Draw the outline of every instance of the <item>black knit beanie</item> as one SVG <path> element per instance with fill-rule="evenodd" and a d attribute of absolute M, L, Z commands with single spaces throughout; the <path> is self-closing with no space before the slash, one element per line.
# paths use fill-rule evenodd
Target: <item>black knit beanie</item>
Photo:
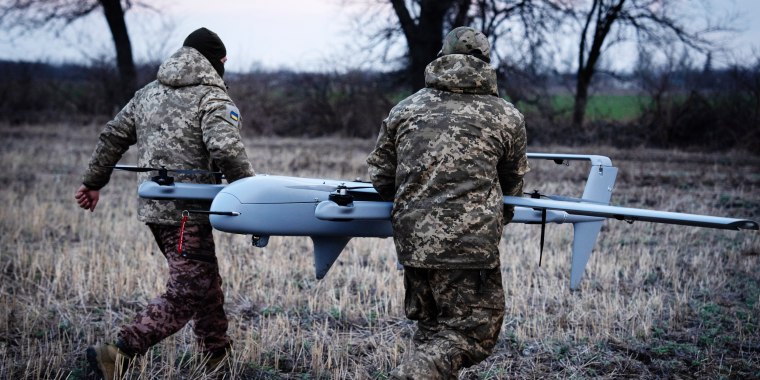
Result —
<path fill-rule="evenodd" d="M 223 77 L 224 73 L 224 65 L 220 60 L 226 56 L 226 49 L 222 41 L 217 34 L 203 27 L 194 31 L 188 35 L 183 44 L 183 46 L 195 48 L 197 50 L 208 60 L 220 76 Z"/>

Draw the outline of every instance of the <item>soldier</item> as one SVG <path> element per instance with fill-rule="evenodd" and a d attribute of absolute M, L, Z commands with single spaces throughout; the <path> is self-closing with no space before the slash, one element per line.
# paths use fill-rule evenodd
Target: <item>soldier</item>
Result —
<path fill-rule="evenodd" d="M 458 27 L 446 35 L 439 57 L 427 66 L 425 72 L 426 87 L 397 104 L 383 122 L 375 147 L 367 160 L 373 185 L 383 198 L 394 201 L 392 216 L 395 244 L 399 261 L 404 266 L 405 310 L 407 318 L 417 321 L 417 330 L 413 337 L 413 347 L 390 376 L 396 379 L 456 379 L 460 369 L 480 362 L 489 356 L 498 338 L 505 310 L 498 246 L 504 225 L 511 220 L 515 209 L 503 207 L 502 195 L 521 195 L 523 175 L 528 171 L 524 118 L 513 105 L 498 97 L 495 70 L 489 65 L 490 45 L 486 36 L 470 27 Z"/>
<path fill-rule="evenodd" d="M 228 182 L 255 175 L 240 137 L 241 114 L 228 94 L 223 79 L 226 49 L 218 35 L 204 27 L 188 35 L 182 47 L 160 66 L 156 80 L 143 87 L 103 130 L 83 178 L 83 183 L 74 196 L 81 208 L 94 211 L 99 199 L 99 190 L 109 182 L 112 168 L 132 144 L 138 144 L 138 166 L 178 169 L 208 169 L 221 170 Z M 152 300 L 129 324 L 122 326 L 115 344 L 103 343 L 87 348 L 87 357 L 94 370 L 107 379 L 120 378 L 133 357 L 144 353 L 152 346 L 181 329 L 192 319 L 197 342 L 207 362 L 208 369 L 216 369 L 226 358 L 232 341 L 227 334 L 228 322 L 223 306 L 224 300 L 211 226 L 206 215 L 190 214 L 185 221 L 182 210 L 209 209 L 209 202 L 183 201 L 160 201 L 140 199 L 138 218 L 148 225 L 169 266 L 169 276 L 165 293 Z M 198 183 L 219 183 L 213 174 L 175 175 L 175 181 Z M 148 180 L 149 173 L 143 173 L 140 180 Z"/>

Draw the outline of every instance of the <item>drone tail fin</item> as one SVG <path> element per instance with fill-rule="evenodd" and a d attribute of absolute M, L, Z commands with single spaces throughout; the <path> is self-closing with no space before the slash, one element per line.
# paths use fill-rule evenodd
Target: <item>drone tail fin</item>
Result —
<path fill-rule="evenodd" d="M 577 290 L 599 233 L 601 229 L 603 221 L 573 222 L 574 232 L 570 286 L 571 290 Z M 603 204 L 609 204 L 617 175 L 617 168 L 605 163 L 592 164 L 582 198 L 581 199 Z"/>
<path fill-rule="evenodd" d="M 349 237 L 319 237 L 311 236 L 314 246 L 314 261 L 316 277 L 318 279 L 322 279 L 332 266 L 351 238 Z"/>
<path fill-rule="evenodd" d="M 577 290 L 599 233 L 602 226 L 603 221 L 593 221 L 589 222 L 583 222 L 573 223 L 574 230 L 570 282 L 570 289 Z"/>

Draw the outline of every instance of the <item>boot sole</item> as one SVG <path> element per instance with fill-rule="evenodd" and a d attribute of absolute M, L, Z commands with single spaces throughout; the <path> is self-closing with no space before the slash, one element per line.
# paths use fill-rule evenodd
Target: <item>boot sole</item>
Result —
<path fill-rule="evenodd" d="M 98 364 L 97 353 L 93 347 L 88 347 L 86 351 L 86 357 L 89 363 L 90 367 L 100 379 L 104 379 L 104 376 Z"/>

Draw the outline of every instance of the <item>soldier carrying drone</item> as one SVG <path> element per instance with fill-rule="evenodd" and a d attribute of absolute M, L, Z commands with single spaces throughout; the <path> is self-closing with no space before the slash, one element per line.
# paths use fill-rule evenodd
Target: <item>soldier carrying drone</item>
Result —
<path fill-rule="evenodd" d="M 188 35 L 182 47 L 160 66 L 156 80 L 139 90 L 134 97 L 103 130 L 75 198 L 82 208 L 94 211 L 99 199 L 99 190 L 108 183 L 113 167 L 132 144 L 138 146 L 139 166 L 148 167 L 168 166 L 175 168 L 206 169 L 219 168 L 230 182 L 254 175 L 239 133 L 240 113 L 228 95 L 223 79 L 226 50 L 220 38 L 207 28 L 201 28 Z M 209 370 L 216 369 L 226 358 L 232 341 L 227 334 L 228 322 L 223 306 L 224 301 L 211 226 L 206 215 L 188 215 L 180 221 L 183 209 L 209 209 L 208 201 L 154 200 L 140 199 L 138 218 L 148 225 L 169 265 L 169 277 L 165 293 L 152 300 L 129 324 L 122 326 L 116 344 L 102 343 L 88 348 L 87 357 L 94 369 L 107 379 L 120 378 L 134 356 L 145 353 L 150 347 L 176 332 L 192 319 L 198 343 Z M 218 182 L 212 174 L 186 176 L 179 178 L 184 182 L 212 184 Z"/>

